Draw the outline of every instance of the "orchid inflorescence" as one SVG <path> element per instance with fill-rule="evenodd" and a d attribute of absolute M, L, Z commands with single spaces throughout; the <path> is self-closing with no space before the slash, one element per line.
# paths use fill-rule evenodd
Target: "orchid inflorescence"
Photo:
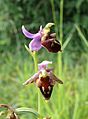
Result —
<path fill-rule="evenodd" d="M 56 39 L 56 33 L 52 33 L 51 31 L 51 27 L 55 24 L 53 23 L 48 23 L 43 29 L 41 25 L 39 31 L 35 34 L 33 34 L 26 30 L 24 26 L 22 26 L 22 31 L 24 35 L 28 38 L 32 39 L 32 40 L 29 44 L 29 48 L 31 52 L 32 52 L 36 51 L 35 52 L 39 51 L 42 47 L 45 47 L 49 52 L 56 53 L 63 50 L 61 50 L 61 45 L 59 41 L 59 40 Z M 52 64 L 52 62 L 50 61 L 43 61 L 42 63 L 38 64 L 38 71 L 23 84 L 26 85 L 31 83 L 35 83 L 36 85 L 40 90 L 45 99 L 48 100 L 50 99 L 53 89 L 54 85 L 58 82 L 58 83 L 63 84 L 63 82 L 58 78 L 57 78 L 53 72 L 53 69 L 52 68 L 48 68 L 48 64 Z"/>

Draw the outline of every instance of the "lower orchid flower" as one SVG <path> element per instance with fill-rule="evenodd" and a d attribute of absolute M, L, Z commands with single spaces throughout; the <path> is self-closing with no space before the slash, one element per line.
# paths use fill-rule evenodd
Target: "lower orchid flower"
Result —
<path fill-rule="evenodd" d="M 22 31 L 24 35 L 28 38 L 34 39 L 29 43 L 29 47 L 31 51 L 37 51 L 41 49 L 43 47 L 45 47 L 49 52 L 58 53 L 56 52 L 61 51 L 61 46 L 60 42 L 56 40 L 56 34 L 51 34 L 51 29 L 50 29 L 52 25 L 53 27 L 54 23 L 48 23 L 42 30 L 42 26 L 40 26 L 40 31 L 39 29 L 38 33 L 34 34 L 31 33 L 26 30 L 24 26 L 22 26 Z"/>
<path fill-rule="evenodd" d="M 48 100 L 50 99 L 54 85 L 58 82 L 58 83 L 63 84 L 63 82 L 58 78 L 54 75 L 53 70 L 54 69 L 48 68 L 48 64 L 52 64 L 52 62 L 48 61 L 43 61 L 42 63 L 38 64 L 38 72 L 36 73 L 23 84 L 26 85 L 31 83 L 35 83 L 36 85 L 40 90 L 45 99 Z"/>

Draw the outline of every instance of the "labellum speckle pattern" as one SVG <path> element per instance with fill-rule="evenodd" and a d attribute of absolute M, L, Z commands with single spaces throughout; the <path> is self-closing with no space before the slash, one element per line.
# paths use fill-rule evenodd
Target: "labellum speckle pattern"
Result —
<path fill-rule="evenodd" d="M 53 88 L 53 84 L 52 86 L 50 82 L 51 78 L 50 80 L 49 76 L 45 77 L 43 78 L 42 76 L 39 83 L 40 83 L 39 88 L 42 94 L 47 101 L 51 96 Z"/>

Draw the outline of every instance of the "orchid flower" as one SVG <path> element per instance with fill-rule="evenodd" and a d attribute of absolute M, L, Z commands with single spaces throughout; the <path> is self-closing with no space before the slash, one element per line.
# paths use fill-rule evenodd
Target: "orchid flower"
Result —
<path fill-rule="evenodd" d="M 18 115 L 16 113 L 15 109 L 12 109 L 14 108 L 6 104 L 0 104 L 0 108 L 7 108 L 8 109 L 6 119 L 19 119 Z M 3 115 L 5 113 L 3 110 Z"/>
<path fill-rule="evenodd" d="M 29 47 L 31 51 L 37 51 L 41 49 L 43 47 L 44 47 L 50 52 L 57 53 L 55 52 L 61 51 L 61 46 L 60 42 L 56 40 L 56 34 L 51 34 L 50 31 L 51 33 L 51 29 L 50 29 L 52 25 L 53 27 L 54 23 L 48 23 L 43 29 L 41 25 L 40 28 L 40 30 L 35 34 L 33 34 L 26 30 L 24 26 L 22 26 L 22 31 L 24 35 L 28 38 L 32 39 L 33 40 L 29 43 Z"/>
<path fill-rule="evenodd" d="M 52 64 L 52 62 L 48 61 L 43 61 L 42 63 L 38 64 L 38 72 L 36 73 L 23 84 L 26 85 L 31 83 L 35 83 L 36 85 L 40 90 L 45 99 L 48 100 L 51 96 L 52 91 L 54 86 L 56 83 L 57 82 L 61 84 L 63 84 L 63 82 L 58 78 L 54 75 L 53 70 L 54 69 L 48 68 L 48 64 Z"/>

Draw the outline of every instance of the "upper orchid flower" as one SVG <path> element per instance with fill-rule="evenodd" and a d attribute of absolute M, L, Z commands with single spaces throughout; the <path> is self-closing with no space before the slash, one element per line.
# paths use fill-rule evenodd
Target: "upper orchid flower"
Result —
<path fill-rule="evenodd" d="M 63 82 L 54 75 L 53 70 L 53 69 L 48 68 L 48 64 L 52 64 L 52 62 L 48 61 L 44 61 L 38 65 L 38 72 L 35 74 L 24 83 L 24 85 L 25 85 L 35 82 L 36 85 L 40 90 L 45 99 L 48 100 L 50 98 L 53 88 L 53 87 L 56 83 L 57 82 L 61 84 L 63 84 Z"/>
<path fill-rule="evenodd" d="M 59 51 L 61 51 L 61 46 L 60 42 L 56 40 L 56 34 L 55 33 L 51 34 L 51 29 L 50 29 L 52 25 L 53 27 L 54 23 L 48 23 L 42 30 L 42 26 L 40 26 L 40 31 L 39 29 L 38 33 L 34 34 L 31 33 L 26 30 L 24 26 L 22 26 L 22 31 L 24 35 L 28 38 L 34 39 L 29 43 L 29 47 L 31 51 L 37 51 L 41 49 L 43 47 L 44 47 L 50 52 L 54 52 L 55 53 Z"/>

